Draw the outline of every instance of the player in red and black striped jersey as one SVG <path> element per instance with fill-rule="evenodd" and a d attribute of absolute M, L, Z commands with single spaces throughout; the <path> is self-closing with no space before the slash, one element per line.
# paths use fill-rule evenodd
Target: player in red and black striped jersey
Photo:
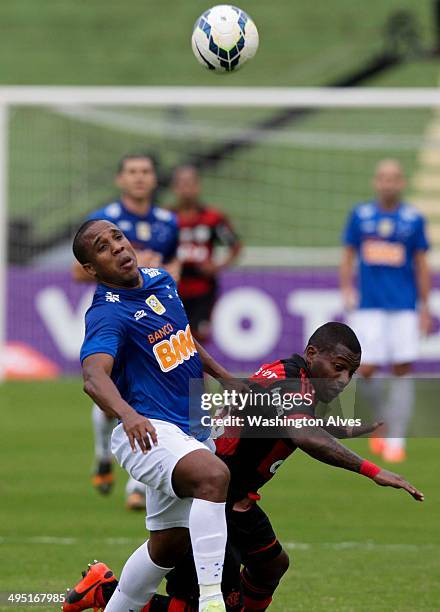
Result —
<path fill-rule="evenodd" d="M 334 437 L 350 437 L 371 432 L 378 426 L 374 424 L 349 428 L 333 426 L 326 429 L 306 424 L 300 428 L 285 426 L 258 431 L 245 425 L 236 437 L 228 435 L 227 431 L 216 441 L 217 453 L 229 467 L 231 475 L 227 507 L 228 541 L 229 545 L 224 569 L 223 592 L 228 612 L 265 610 L 271 603 L 273 594 L 289 565 L 289 559 L 278 540 L 269 519 L 258 503 L 260 496 L 259 490 L 273 477 L 282 463 L 298 448 L 320 461 L 371 477 L 380 485 L 406 489 L 416 500 L 423 500 L 423 495 L 401 477 L 378 467 L 364 460 L 343 445 Z M 251 410 L 253 414 L 259 413 L 268 418 L 287 415 L 289 419 L 306 421 L 315 417 L 315 409 L 318 402 L 328 403 L 334 400 L 348 384 L 360 363 L 361 349 L 354 332 L 343 323 L 328 323 L 316 330 L 310 339 L 303 356 L 297 355 L 262 366 L 249 380 L 252 393 L 267 391 L 285 400 L 300 399 L 293 408 L 287 401 L 253 406 Z M 194 571 L 187 560 L 167 576 L 167 591 L 173 598 L 167 602 L 158 595 L 148 608 L 149 612 L 159 612 L 161 605 L 168 605 L 167 610 L 197 610 L 197 590 Z M 240 563 L 243 567 L 237 587 Z"/>
<path fill-rule="evenodd" d="M 180 296 L 183 301 L 193 335 L 200 341 L 206 341 L 209 335 L 211 313 L 217 296 L 217 278 L 219 273 L 234 262 L 241 249 L 241 244 L 226 215 L 214 208 L 203 204 L 200 199 L 201 191 L 200 177 L 196 167 L 189 165 L 177 167 L 173 174 L 172 187 L 176 197 L 176 207 L 174 211 L 177 215 L 179 226 L 179 238 L 178 257 L 182 265 L 180 282 L 178 287 Z M 214 257 L 216 245 L 226 247 L 226 254 L 220 263 Z"/>
<path fill-rule="evenodd" d="M 260 490 L 276 473 L 281 464 L 298 448 L 320 461 L 370 477 L 379 485 L 404 489 L 417 500 L 422 501 L 424 495 L 402 478 L 363 459 L 340 443 L 332 433 L 339 437 L 351 437 L 371 432 L 377 427 L 378 423 L 350 428 L 331 426 L 331 432 L 312 423 L 318 402 L 328 403 L 334 400 L 348 384 L 360 364 L 361 348 L 354 333 L 347 325 L 332 322 L 319 327 L 309 340 L 304 356 L 297 355 L 262 366 L 249 380 L 252 396 L 263 391 L 273 395 L 273 402 L 252 405 L 244 409 L 247 414 L 259 414 L 265 418 L 284 417 L 292 424 L 256 429 L 246 425 L 232 436 L 226 431 L 216 441 L 217 453 L 230 468 L 231 478 L 227 505 L 228 545 L 223 573 L 222 589 L 228 612 L 264 611 L 270 604 L 274 593 L 289 564 L 289 558 L 279 542 L 268 517 L 259 505 Z M 193 612 L 197 610 L 198 595 L 197 576 L 190 555 L 167 575 L 167 597 L 156 594 L 142 612 Z M 299 419 L 305 423 L 302 427 L 293 426 Z M 67 612 L 75 612 L 81 608 L 65 608 Z M 282 402 L 274 401 L 281 396 Z"/>

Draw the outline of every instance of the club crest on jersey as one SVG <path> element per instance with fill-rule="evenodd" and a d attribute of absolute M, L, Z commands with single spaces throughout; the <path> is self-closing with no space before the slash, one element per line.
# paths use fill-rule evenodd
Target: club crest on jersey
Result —
<path fill-rule="evenodd" d="M 161 315 L 165 313 L 166 309 L 163 305 L 155 295 L 150 295 L 145 301 L 146 303 L 156 314 Z"/>
<path fill-rule="evenodd" d="M 384 238 L 388 237 L 393 233 L 394 229 L 394 222 L 390 219 L 386 218 L 382 218 L 378 223 L 377 228 L 377 234 Z"/>
<path fill-rule="evenodd" d="M 146 241 L 150 239 L 151 237 L 151 228 L 149 223 L 145 222 L 138 222 L 136 225 L 136 236 L 139 240 Z"/>

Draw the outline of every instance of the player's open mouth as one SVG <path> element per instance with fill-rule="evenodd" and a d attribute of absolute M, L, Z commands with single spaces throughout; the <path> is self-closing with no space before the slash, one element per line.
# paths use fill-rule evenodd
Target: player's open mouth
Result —
<path fill-rule="evenodd" d="M 124 258 L 120 263 L 120 267 L 124 270 L 128 270 L 133 266 L 134 262 L 134 261 L 131 257 L 129 258 Z"/>

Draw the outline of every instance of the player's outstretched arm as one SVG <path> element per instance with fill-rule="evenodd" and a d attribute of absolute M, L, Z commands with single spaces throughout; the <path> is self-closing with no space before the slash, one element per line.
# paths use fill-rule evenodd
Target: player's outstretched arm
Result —
<path fill-rule="evenodd" d="M 236 378 L 227 370 L 212 358 L 209 354 L 198 341 L 194 339 L 195 346 L 202 362 L 203 371 L 214 378 L 221 381 L 224 387 L 229 389 L 233 389 L 238 392 L 247 393 L 249 392 L 249 387 L 247 383 Z"/>
<path fill-rule="evenodd" d="M 149 420 L 136 412 L 121 396 L 110 376 L 112 371 L 114 360 L 110 355 L 103 353 L 89 355 L 83 362 L 84 390 L 106 414 L 121 420 L 133 451 L 136 452 L 136 441 L 144 454 L 151 449 L 150 437 L 154 445 L 158 443 L 155 429 Z"/>
<path fill-rule="evenodd" d="M 290 431 L 290 436 L 297 446 L 309 455 L 322 462 L 367 476 L 374 480 L 378 485 L 404 489 L 414 497 L 417 501 L 423 501 L 425 496 L 401 477 L 377 466 L 364 459 L 340 443 L 335 438 L 320 427 L 306 427 L 298 429 L 292 427 Z"/>
<path fill-rule="evenodd" d="M 330 434 L 336 438 L 341 439 L 353 438 L 372 433 L 382 426 L 384 422 L 375 422 L 371 424 L 357 426 L 347 427 L 329 426 L 325 426 L 324 429 Z"/>
<path fill-rule="evenodd" d="M 424 501 L 424 495 L 409 483 L 401 476 L 387 470 L 381 469 L 378 473 L 373 479 L 378 485 L 383 486 L 389 486 L 394 488 L 403 489 L 413 496 L 416 500 L 420 501 Z"/>
<path fill-rule="evenodd" d="M 217 379 L 222 379 L 227 380 L 233 378 L 231 374 L 213 358 L 209 354 L 195 338 L 194 341 L 196 348 L 201 360 L 204 372 Z"/>

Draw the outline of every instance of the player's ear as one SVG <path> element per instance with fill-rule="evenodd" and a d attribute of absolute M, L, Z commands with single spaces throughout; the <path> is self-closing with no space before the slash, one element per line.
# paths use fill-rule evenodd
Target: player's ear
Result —
<path fill-rule="evenodd" d="M 83 264 L 82 266 L 84 270 L 91 278 L 91 279 L 96 280 L 97 276 L 96 270 L 94 268 L 91 263 L 85 263 L 87 264 Z"/>
<path fill-rule="evenodd" d="M 306 348 L 305 353 L 305 359 L 308 366 L 312 365 L 315 359 L 318 354 L 318 352 L 317 348 L 309 344 Z"/>
<path fill-rule="evenodd" d="M 122 189 L 123 185 L 122 186 L 122 181 L 121 172 L 120 172 L 116 175 L 115 180 L 115 185 L 119 188 L 117 189 Z"/>

